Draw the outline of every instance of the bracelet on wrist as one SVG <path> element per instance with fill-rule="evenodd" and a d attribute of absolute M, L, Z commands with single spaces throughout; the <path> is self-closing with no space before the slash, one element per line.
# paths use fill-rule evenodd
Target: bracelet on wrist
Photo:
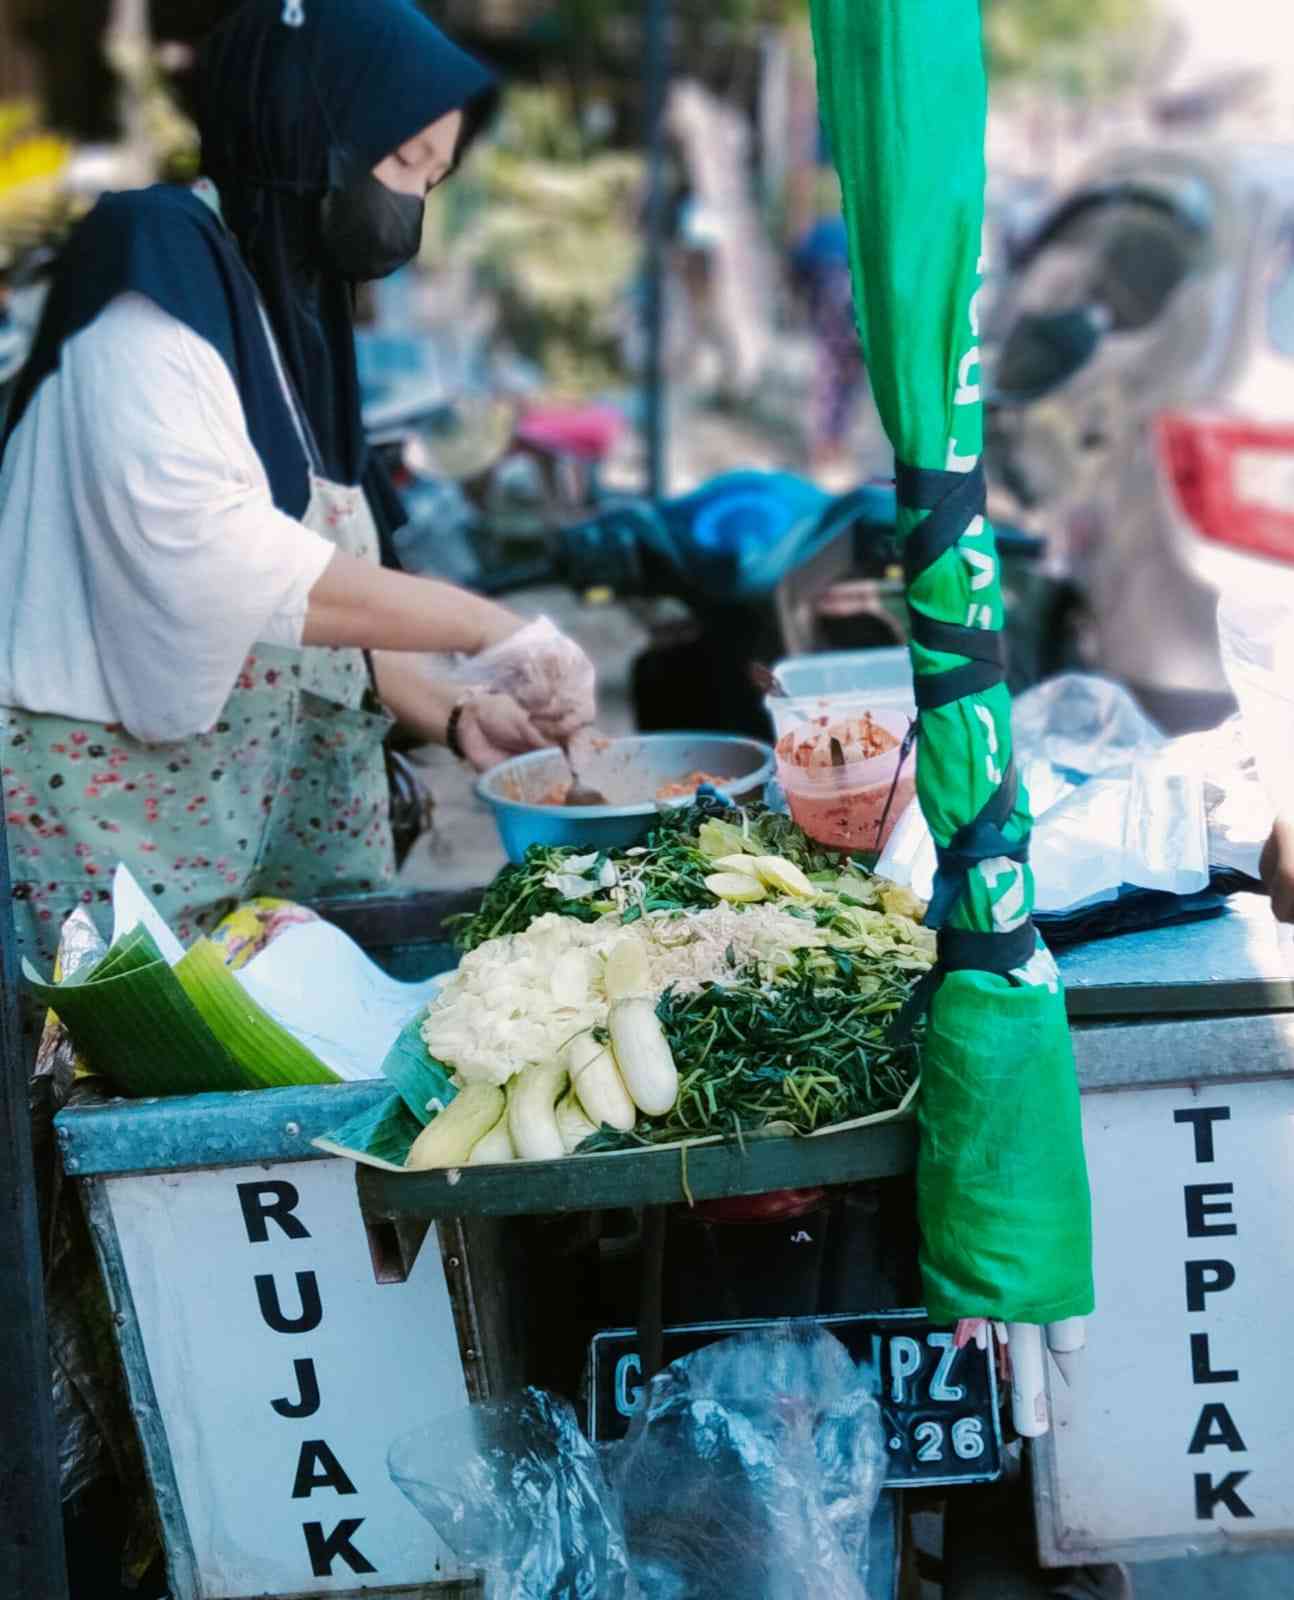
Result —
<path fill-rule="evenodd" d="M 445 743 L 451 754 L 461 761 L 467 759 L 461 743 L 460 732 L 461 721 L 468 702 L 460 701 L 452 708 L 447 722 Z"/>

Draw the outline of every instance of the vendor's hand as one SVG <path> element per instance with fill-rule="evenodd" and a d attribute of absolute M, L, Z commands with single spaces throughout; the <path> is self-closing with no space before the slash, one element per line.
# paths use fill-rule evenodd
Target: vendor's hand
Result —
<path fill-rule="evenodd" d="M 1278 920 L 1294 924 L 1294 817 L 1278 817 L 1260 858 L 1260 875 L 1265 889 L 1271 899 L 1273 912 Z"/>
<path fill-rule="evenodd" d="M 509 756 L 545 746 L 550 741 L 519 704 L 508 695 L 464 689 L 462 685 L 435 675 L 426 659 L 408 653 L 374 652 L 373 661 L 380 697 L 396 719 L 404 736 L 420 743 L 445 744 L 454 707 L 463 704 L 458 723 L 458 742 L 465 756 L 477 770 L 487 770 Z"/>
<path fill-rule="evenodd" d="M 511 756 L 545 747 L 553 742 L 543 734 L 521 706 L 508 695 L 493 693 L 477 694 L 464 703 L 458 726 L 458 743 L 465 757 L 478 772 L 487 771 Z"/>
<path fill-rule="evenodd" d="M 581 646 L 543 618 L 524 626 L 467 663 L 461 671 L 462 680 L 510 696 L 524 709 L 546 741 L 563 744 L 594 720 L 596 710 L 594 665 Z"/>

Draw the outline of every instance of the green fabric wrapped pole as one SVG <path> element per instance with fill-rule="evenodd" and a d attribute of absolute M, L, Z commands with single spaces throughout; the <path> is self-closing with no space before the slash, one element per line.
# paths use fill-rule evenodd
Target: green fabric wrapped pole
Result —
<path fill-rule="evenodd" d="M 909 555 L 908 600 L 920 713 L 918 795 L 941 856 L 931 920 L 942 925 L 941 955 L 951 952 L 931 1002 L 922 1080 L 918 1185 L 926 1307 L 937 1321 L 971 1316 L 1041 1324 L 1093 1310 L 1090 1208 L 1075 1074 L 1064 1003 L 1054 961 L 1032 932 L 1033 881 L 1024 850 L 1031 822 L 1027 792 L 1013 777 L 1009 692 L 992 657 L 1000 645 L 1003 605 L 995 541 L 976 492 L 983 434 L 976 301 L 980 285 L 986 95 L 978 0 L 811 0 L 820 97 L 842 186 L 858 316 L 872 390 L 899 463 L 899 530 Z M 940 544 L 933 530 L 952 521 L 953 538 Z"/>

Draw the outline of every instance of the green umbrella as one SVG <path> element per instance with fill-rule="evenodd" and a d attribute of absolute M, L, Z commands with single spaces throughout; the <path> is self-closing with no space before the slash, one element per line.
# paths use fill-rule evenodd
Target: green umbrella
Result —
<path fill-rule="evenodd" d="M 876 404 L 894 448 L 919 718 L 918 794 L 940 856 L 929 922 L 940 929 L 940 964 L 932 984 L 921 1093 L 918 1186 L 926 1303 L 933 1318 L 986 1317 L 1012 1322 L 1049 1324 L 1092 1310 L 1090 1209 L 1071 1043 L 1056 967 L 1032 928 L 1033 880 L 1027 861 L 1030 802 L 1015 772 L 1002 650 L 1003 601 L 993 533 L 983 514 L 982 415 L 976 302 L 980 281 L 986 99 L 978 0 L 811 0 L 820 96 L 842 186 L 860 328 Z"/>

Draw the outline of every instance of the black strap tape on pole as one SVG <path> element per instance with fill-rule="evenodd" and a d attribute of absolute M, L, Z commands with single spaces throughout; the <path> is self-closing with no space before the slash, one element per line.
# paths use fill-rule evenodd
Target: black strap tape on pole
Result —
<path fill-rule="evenodd" d="M 936 965 L 916 988 L 895 1024 L 899 1037 L 906 1036 L 924 1013 L 943 978 L 950 972 L 975 970 L 1006 976 L 1027 964 L 1038 944 L 1032 919 L 1009 931 L 980 932 L 947 927 L 947 920 L 966 892 L 971 871 L 986 860 L 1003 859 L 1022 864 L 1028 860 L 1029 838 L 1010 839 L 1005 831 L 1016 806 L 1019 789 L 1018 772 L 1012 759 L 995 790 L 975 818 L 958 830 L 945 847 L 936 842 L 937 871 L 926 923 L 939 935 Z M 907 537 L 904 547 L 905 582 L 909 590 L 916 579 L 953 547 L 985 510 L 986 488 L 982 459 L 967 473 L 918 468 L 896 462 L 896 495 L 906 510 L 930 512 Z M 941 673 L 915 675 L 915 692 L 919 714 L 933 710 L 1000 685 L 1006 677 L 1006 652 L 1003 631 L 937 620 L 916 609 L 908 595 L 912 639 L 926 648 L 964 657 L 965 663 Z"/>

